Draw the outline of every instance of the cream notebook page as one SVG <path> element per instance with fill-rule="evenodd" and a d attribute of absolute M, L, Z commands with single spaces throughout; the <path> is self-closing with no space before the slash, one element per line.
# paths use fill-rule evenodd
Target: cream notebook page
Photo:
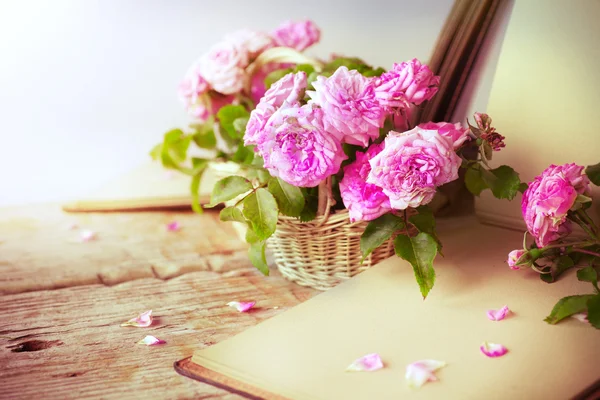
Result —
<path fill-rule="evenodd" d="M 422 300 L 410 265 L 396 258 L 390 259 L 339 286 L 231 338 L 194 354 L 193 362 L 236 379 L 293 399 L 424 399 L 565 399 L 577 394 L 600 377 L 600 331 L 572 318 L 553 327 L 542 321 L 561 296 L 590 292 L 590 284 L 583 285 L 571 275 L 551 285 L 542 282 L 533 271 L 511 271 L 504 262 L 508 251 L 518 247 L 522 239 L 521 233 L 477 225 L 471 218 L 441 230 L 446 257 L 436 259 L 437 283 L 426 302 Z M 429 383 L 416 392 L 406 386 L 404 375 L 406 364 L 428 358 L 445 361 L 449 364 L 438 373 L 439 382 Z M 380 353 L 387 368 L 372 373 L 349 373 L 344 370 L 354 359 L 373 352 Z M 504 344 L 510 351 L 504 357 L 493 359 L 486 358 L 478 349 L 483 340 Z M 487 319 L 485 310 L 500 307 L 506 303 L 515 313 L 504 321 L 494 322 Z"/>

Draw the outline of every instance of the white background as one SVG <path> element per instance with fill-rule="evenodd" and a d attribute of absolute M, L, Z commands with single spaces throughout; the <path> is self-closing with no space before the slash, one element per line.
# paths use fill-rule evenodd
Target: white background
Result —
<path fill-rule="evenodd" d="M 80 196 L 146 161 L 148 151 L 167 129 L 186 124 L 187 118 L 177 98 L 176 88 L 190 63 L 228 32 L 244 27 L 270 31 L 283 20 L 310 18 L 322 29 L 322 42 L 307 53 L 324 58 L 333 52 L 360 57 L 371 63 L 385 67 L 415 57 L 427 61 L 453 0 L 410 1 L 406 0 L 335 1 L 315 0 L 289 1 L 265 0 L 221 1 L 163 0 L 56 0 L 52 1 L 0 0 L 0 205 L 38 202 L 59 201 Z"/>

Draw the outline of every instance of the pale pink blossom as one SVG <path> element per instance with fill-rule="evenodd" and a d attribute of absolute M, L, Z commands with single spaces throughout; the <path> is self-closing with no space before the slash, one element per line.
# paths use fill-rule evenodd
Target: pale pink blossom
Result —
<path fill-rule="evenodd" d="M 264 82 L 267 76 L 272 72 L 283 69 L 287 68 L 290 64 L 274 63 L 267 63 L 254 73 L 251 78 L 250 89 L 250 96 L 252 100 L 256 104 L 258 104 L 263 96 L 264 96 L 267 89 Z"/>
<path fill-rule="evenodd" d="M 181 227 L 178 221 L 173 221 L 167 224 L 166 225 L 166 230 L 170 232 L 174 232 L 179 231 Z"/>
<path fill-rule="evenodd" d="M 458 179 L 458 169 L 461 164 L 461 159 L 455 153 L 450 139 L 433 130 L 426 130 L 416 127 L 410 131 L 402 133 L 390 131 L 384 142 L 385 147 L 381 152 L 370 160 L 371 170 L 366 181 L 381 187 L 383 191 L 390 198 L 391 208 L 402 210 L 411 207 L 417 207 L 428 203 L 433 199 L 437 187 Z"/>
<path fill-rule="evenodd" d="M 430 99 L 437 93 L 440 80 L 440 76 L 435 76 L 428 66 L 423 64 L 418 59 L 414 59 L 410 61 L 398 64 L 394 63 L 393 68 L 376 79 L 375 88 L 376 95 L 381 104 L 388 109 L 401 108 L 406 108 L 408 102 L 418 105 L 425 101 Z"/>
<path fill-rule="evenodd" d="M 392 210 L 390 203 L 389 197 L 384 193 L 382 188 L 366 181 L 371 168 L 369 160 L 383 150 L 383 144 L 379 145 L 371 145 L 366 152 L 356 152 L 356 161 L 344 167 L 344 176 L 339 185 L 342 199 L 345 206 L 348 209 L 351 222 L 360 221 L 370 221 Z"/>
<path fill-rule="evenodd" d="M 446 366 L 446 362 L 435 360 L 422 360 L 409 364 L 406 368 L 405 378 L 409 387 L 414 388 L 420 388 L 424 384 L 428 382 L 436 381 L 438 380 L 435 374 L 435 372 L 445 366 Z"/>
<path fill-rule="evenodd" d="M 308 20 L 298 22 L 286 21 L 274 30 L 271 34 L 277 46 L 289 47 L 298 51 L 302 51 L 320 41 L 320 31 L 314 22 Z"/>
<path fill-rule="evenodd" d="M 522 249 L 518 249 L 510 252 L 508 256 L 507 263 L 511 270 L 520 270 L 518 262 L 521 258 L 527 251 Z"/>
<path fill-rule="evenodd" d="M 342 149 L 340 142 L 326 131 L 323 122 L 323 110 L 308 104 L 303 106 L 283 107 L 273 114 L 252 144 L 257 143 L 256 151 L 264 158 L 264 166 L 272 176 L 278 177 L 292 185 L 300 187 L 315 187 L 326 178 L 338 172 L 342 161 L 347 158 Z"/>
<path fill-rule="evenodd" d="M 270 35 L 264 32 L 245 29 L 241 29 L 226 35 L 223 40 L 233 44 L 238 48 L 246 50 L 250 61 L 258 56 L 259 54 L 268 49 L 275 46 L 275 41 Z"/>
<path fill-rule="evenodd" d="M 146 335 L 145 338 L 137 342 L 137 344 L 142 344 L 148 346 L 152 346 L 164 344 L 167 342 L 154 336 L 150 335 Z"/>
<path fill-rule="evenodd" d="M 343 66 L 338 68 L 332 76 L 328 77 L 319 76 L 313 84 L 315 91 L 306 91 L 311 98 L 311 102 L 321 107 L 324 111 L 326 128 L 330 135 L 334 135 L 339 139 L 350 144 L 362 145 L 364 147 L 368 146 L 369 140 L 379 138 L 379 128 L 383 126 L 385 113 L 375 96 L 373 80 L 365 77 L 355 70 L 350 70 Z"/>
<path fill-rule="evenodd" d="M 573 164 L 565 164 L 560 166 L 552 165 L 545 170 L 530 183 L 528 189 L 524 192 L 522 200 L 522 213 L 529 232 L 533 235 L 539 247 L 543 247 L 571 233 L 570 223 L 567 219 L 567 213 L 574 204 L 578 194 L 589 194 L 589 180 L 583 172 L 584 167 Z"/>
<path fill-rule="evenodd" d="M 248 311 L 255 306 L 256 302 L 255 301 L 247 302 L 241 302 L 233 301 L 226 304 L 229 306 L 235 309 L 239 312 L 246 312 Z"/>
<path fill-rule="evenodd" d="M 455 123 L 441 122 L 437 123 L 431 122 L 426 122 L 428 123 L 418 124 L 419 127 L 425 130 L 435 130 L 441 135 L 449 138 L 452 142 L 455 150 L 461 147 L 466 141 L 470 139 L 469 134 L 469 129 L 462 127 L 460 123 Z"/>
<path fill-rule="evenodd" d="M 307 78 L 305 72 L 301 71 L 297 73 L 289 73 L 274 83 L 266 92 L 255 109 L 251 112 L 249 120 L 247 124 L 244 139 L 246 145 L 259 145 L 260 141 L 270 136 L 262 132 L 267 122 L 277 109 L 283 106 L 293 106 L 297 105 L 303 96 L 307 85 Z"/>
<path fill-rule="evenodd" d="M 94 231 L 85 229 L 80 232 L 80 241 L 83 242 L 88 242 L 96 239 L 97 237 L 97 233 Z"/>
<path fill-rule="evenodd" d="M 208 53 L 201 57 L 198 64 L 198 71 L 200 74 L 214 90 L 222 94 L 234 94 L 241 91 L 245 85 L 247 77 L 245 70 L 249 62 L 249 54 L 248 50 L 239 44 L 226 41 L 222 41 L 213 46 Z"/>
<path fill-rule="evenodd" d="M 483 342 L 480 346 L 480 351 L 485 355 L 490 358 L 494 358 L 503 356 L 509 351 L 504 345 L 488 342 Z"/>
<path fill-rule="evenodd" d="M 579 321 L 584 323 L 588 323 L 589 321 L 587 317 L 587 313 L 578 313 L 571 315 L 571 317 Z"/>
<path fill-rule="evenodd" d="M 143 313 L 142 313 L 136 317 L 131 319 L 126 322 L 121 324 L 121 326 L 143 327 L 147 327 L 151 326 L 153 321 L 152 314 L 152 310 L 149 310 Z"/>
<path fill-rule="evenodd" d="M 353 372 L 369 372 L 378 370 L 383 368 L 384 366 L 382 361 L 380 355 L 376 353 L 372 353 L 359 358 L 352 362 L 346 369 L 346 371 Z"/>
<path fill-rule="evenodd" d="M 486 314 L 489 320 L 496 321 L 500 321 L 506 318 L 510 311 L 507 305 L 502 306 L 499 310 L 495 310 L 491 309 L 486 312 Z"/>

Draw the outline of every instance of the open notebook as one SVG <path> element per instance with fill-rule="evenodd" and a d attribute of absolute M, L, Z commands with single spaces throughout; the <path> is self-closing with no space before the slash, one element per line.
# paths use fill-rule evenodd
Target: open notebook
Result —
<path fill-rule="evenodd" d="M 216 345 L 195 352 L 192 358 L 176 364 L 176 369 L 185 375 L 214 384 L 250 398 L 327 399 L 443 399 L 569 399 L 592 387 L 600 376 L 600 331 L 572 318 L 552 327 L 542 320 L 561 296 L 589 292 L 592 287 L 569 276 L 551 285 L 542 282 L 533 271 L 511 271 L 503 261 L 508 251 L 519 246 L 523 236 L 516 232 L 480 225 L 474 219 L 449 222 L 440 228 L 446 257 L 436 259 L 437 283 L 426 301 L 421 299 L 410 265 L 396 258 L 389 259 L 354 278 L 287 311 Z M 421 359 L 439 359 L 449 364 L 437 373 L 440 381 L 429 383 L 416 391 L 407 388 L 404 378 L 405 365 Z M 386 367 L 380 371 L 357 373 L 345 372 L 345 368 L 356 358 L 372 352 L 380 353 Z M 484 341 L 502 343 L 510 352 L 501 358 L 489 359 L 479 352 L 479 345 Z M 497 323 L 486 319 L 486 309 L 500 308 L 505 303 L 515 312 L 508 318 Z M 598 398 L 599 392 L 581 398 Z"/>

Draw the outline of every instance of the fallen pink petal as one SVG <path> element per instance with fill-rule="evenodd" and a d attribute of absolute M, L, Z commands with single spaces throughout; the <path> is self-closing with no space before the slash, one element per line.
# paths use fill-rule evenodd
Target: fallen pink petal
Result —
<path fill-rule="evenodd" d="M 226 304 L 229 306 L 236 309 L 239 312 L 246 312 L 255 306 L 256 302 L 253 301 L 249 302 L 241 302 L 233 301 Z"/>
<path fill-rule="evenodd" d="M 509 306 L 504 305 L 503 307 L 498 310 L 488 310 L 487 312 L 487 318 L 493 321 L 500 321 L 506 318 L 510 311 L 508 307 Z"/>
<path fill-rule="evenodd" d="M 346 369 L 346 371 L 357 372 L 367 371 L 368 372 L 378 370 L 384 367 L 383 363 L 379 354 L 375 353 L 371 353 L 373 354 L 368 354 L 362 357 L 357 359 L 349 365 Z"/>
<path fill-rule="evenodd" d="M 483 342 L 481 346 L 480 347 L 481 352 L 488 357 L 492 358 L 499 357 L 503 356 L 504 355 L 508 352 L 508 350 L 504 345 L 488 342 Z"/>
<path fill-rule="evenodd" d="M 147 346 L 151 346 L 164 344 L 167 342 L 154 336 L 148 334 L 145 338 L 137 342 L 137 344 L 142 344 Z"/>
<path fill-rule="evenodd" d="M 143 313 L 136 317 L 131 319 L 126 322 L 121 324 L 121 326 L 144 327 L 148 327 L 152 324 L 153 320 L 152 315 L 152 310 L 150 310 Z"/>
<path fill-rule="evenodd" d="M 96 232 L 89 230 L 82 230 L 80 233 L 80 238 L 82 242 L 88 242 L 93 240 L 97 238 Z"/>
<path fill-rule="evenodd" d="M 174 232 L 179 231 L 181 227 L 179 223 L 176 221 L 175 221 L 168 223 L 166 226 L 167 231 Z"/>
<path fill-rule="evenodd" d="M 409 364 L 406 368 L 405 378 L 410 388 L 419 388 L 427 382 L 437 381 L 437 378 L 434 372 L 447 365 L 444 361 L 432 360 L 422 360 Z"/>
<path fill-rule="evenodd" d="M 577 313 L 570 316 L 575 319 L 576 319 L 581 322 L 587 323 L 589 322 L 587 318 L 587 314 L 585 313 Z"/>

